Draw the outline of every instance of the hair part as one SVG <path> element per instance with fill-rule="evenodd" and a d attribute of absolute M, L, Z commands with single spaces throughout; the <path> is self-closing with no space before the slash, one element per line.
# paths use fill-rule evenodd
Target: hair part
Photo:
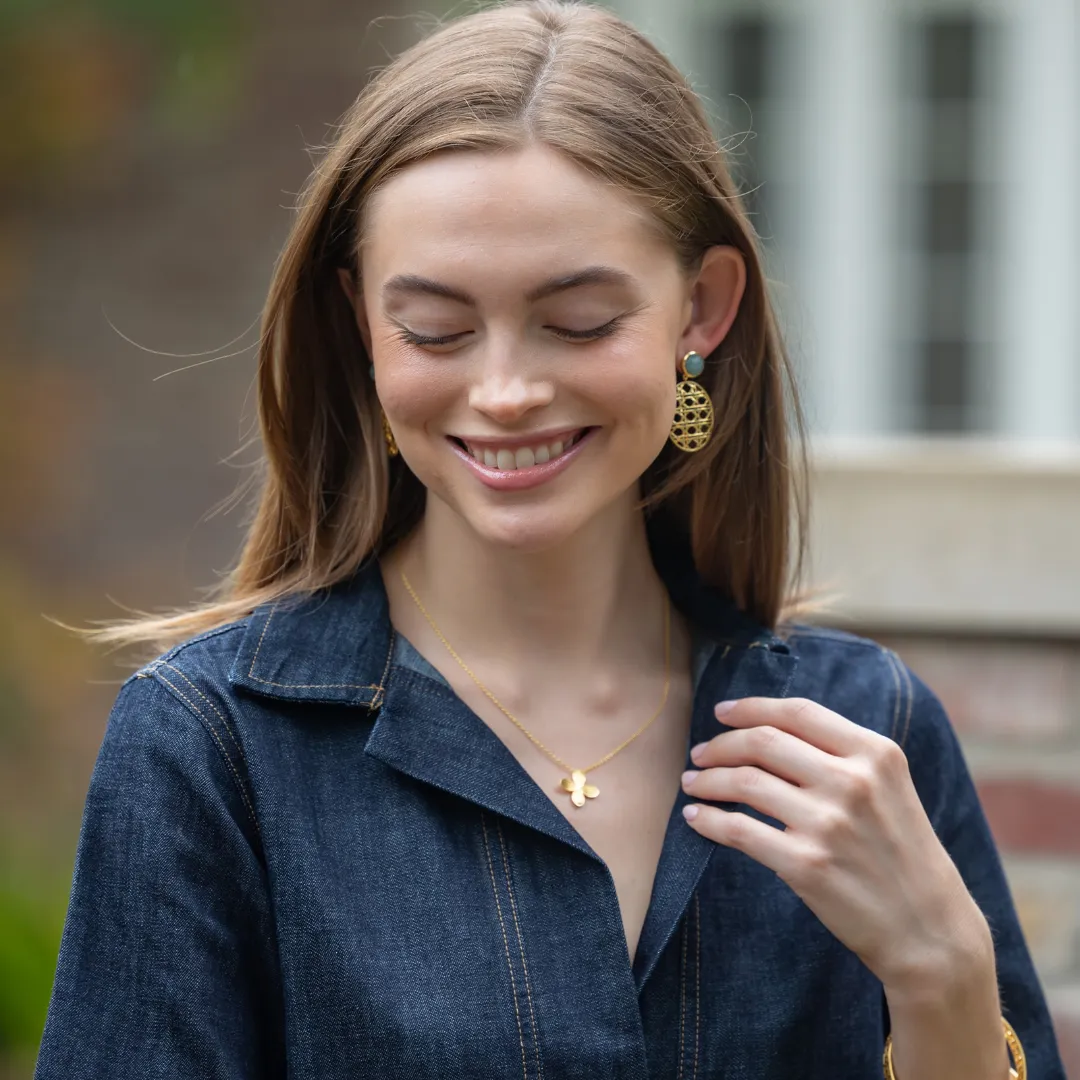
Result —
<path fill-rule="evenodd" d="M 263 455 L 259 497 L 236 566 L 211 592 L 211 600 L 186 609 L 110 622 L 81 633 L 106 645 L 145 644 L 159 650 L 241 617 L 269 600 L 331 587 L 409 533 L 423 514 L 424 488 L 400 458 L 387 459 L 379 405 L 355 317 L 336 279 L 341 266 L 358 278 L 365 210 L 373 193 L 400 170 L 435 153 L 510 150 L 538 142 L 639 200 L 690 274 L 711 245 L 734 245 L 747 265 L 747 287 L 731 331 L 708 358 L 700 382 L 710 392 L 717 420 L 707 447 L 691 456 L 667 444 L 640 481 L 645 510 L 688 537 L 699 574 L 761 623 L 772 628 L 784 617 L 801 570 L 806 528 L 805 437 L 792 373 L 776 323 L 757 241 L 700 100 L 677 69 L 643 35 L 603 7 L 555 0 L 513 0 L 451 21 L 374 75 L 338 126 L 337 135 L 301 193 L 296 219 L 276 266 L 262 318 L 257 380 Z"/>

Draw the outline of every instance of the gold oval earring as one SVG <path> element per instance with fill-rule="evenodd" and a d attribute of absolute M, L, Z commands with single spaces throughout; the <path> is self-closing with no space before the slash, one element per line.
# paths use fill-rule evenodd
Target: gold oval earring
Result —
<path fill-rule="evenodd" d="M 671 442 L 679 449 L 692 453 L 701 450 L 708 442 L 714 426 L 714 410 L 707 390 L 694 380 L 703 373 L 705 365 L 703 357 L 695 351 L 690 351 L 682 358 L 681 367 L 683 378 L 676 386 L 676 409 L 669 436 Z"/>
<path fill-rule="evenodd" d="M 381 416 L 383 433 L 387 454 L 391 458 L 399 455 L 399 451 L 393 434 L 384 411 L 380 410 Z M 369 376 L 374 383 L 375 377 L 375 367 L 373 362 L 369 367 Z"/>
<path fill-rule="evenodd" d="M 387 453 L 390 458 L 395 457 L 399 455 L 399 449 L 387 419 L 385 412 L 382 412 L 382 420 L 383 432 Z"/>

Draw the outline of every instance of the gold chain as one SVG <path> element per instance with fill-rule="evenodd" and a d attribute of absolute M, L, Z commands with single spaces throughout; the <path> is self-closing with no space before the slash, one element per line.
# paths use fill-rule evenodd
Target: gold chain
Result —
<path fill-rule="evenodd" d="M 645 731 L 663 712 L 669 696 L 671 676 L 670 605 L 665 597 L 664 610 L 664 642 L 665 672 L 664 685 L 660 705 L 652 716 L 638 729 L 614 749 L 585 769 L 575 769 L 552 751 L 523 725 L 480 680 L 457 653 L 426 609 L 402 569 L 400 575 L 404 586 L 431 628 L 453 658 L 483 693 L 527 738 L 552 760 L 570 774 L 570 778 L 561 780 L 561 789 L 570 794 L 572 803 L 578 807 L 583 806 L 586 798 L 597 798 L 599 790 L 586 782 L 587 774 L 607 763 Z"/>

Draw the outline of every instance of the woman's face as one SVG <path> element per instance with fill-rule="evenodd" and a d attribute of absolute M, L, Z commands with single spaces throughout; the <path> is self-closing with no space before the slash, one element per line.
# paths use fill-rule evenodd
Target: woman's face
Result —
<path fill-rule="evenodd" d="M 682 272 L 671 249 L 635 202 L 545 147 L 505 153 L 449 152 L 428 158 L 395 174 L 368 202 L 361 256 L 361 293 L 352 294 L 360 331 L 375 367 L 378 395 L 405 461 L 433 497 L 444 502 L 486 541 L 524 550 L 540 550 L 566 539 L 620 501 L 632 506 L 639 478 L 665 445 L 674 411 L 678 360 L 690 348 L 708 356 L 730 325 L 745 281 L 742 260 L 732 248 L 713 248 L 706 254 L 700 282 Z"/>

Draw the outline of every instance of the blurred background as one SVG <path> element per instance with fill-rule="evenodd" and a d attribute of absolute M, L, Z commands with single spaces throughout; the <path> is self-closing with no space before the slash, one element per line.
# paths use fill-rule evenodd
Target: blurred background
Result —
<path fill-rule="evenodd" d="M 1080 281 L 1080 41 L 1076 0 L 622 0 L 615 6 L 673 57 L 707 101 L 753 211 L 809 410 L 816 473 L 812 578 L 838 595 L 831 621 L 890 643 L 943 697 L 965 745 L 1047 993 L 1072 1076 L 1080 1077 Z M 0 0 L 0 866 L 0 1080 L 29 1078 L 51 986 L 83 799 L 110 705 L 130 666 L 91 651 L 44 617 L 77 623 L 192 601 L 230 565 L 242 538 L 243 510 L 222 510 L 258 449 L 233 454 L 254 431 L 253 344 L 262 299 L 312 153 L 371 72 L 450 10 L 409 0 L 260 0 Z"/>

